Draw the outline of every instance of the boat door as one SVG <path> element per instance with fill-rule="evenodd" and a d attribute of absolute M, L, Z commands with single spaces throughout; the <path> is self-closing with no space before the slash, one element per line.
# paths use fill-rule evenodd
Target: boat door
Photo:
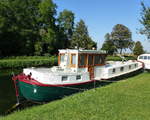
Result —
<path fill-rule="evenodd" d="M 88 56 L 88 71 L 90 74 L 90 79 L 92 80 L 94 77 L 94 55 L 90 54 Z"/>

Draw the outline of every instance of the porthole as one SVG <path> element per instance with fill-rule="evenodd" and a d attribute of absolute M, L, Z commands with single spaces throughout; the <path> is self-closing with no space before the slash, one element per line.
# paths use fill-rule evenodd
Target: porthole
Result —
<path fill-rule="evenodd" d="M 122 67 L 121 66 L 120 71 L 124 71 L 124 67 Z"/>
<path fill-rule="evenodd" d="M 62 76 L 62 81 L 67 81 L 68 80 L 68 76 Z"/>
<path fill-rule="evenodd" d="M 81 80 L 81 75 L 77 75 L 76 78 L 76 80 Z"/>
<path fill-rule="evenodd" d="M 112 73 L 115 73 L 116 71 L 115 67 L 112 71 Z"/>
<path fill-rule="evenodd" d="M 131 65 L 129 65 L 129 69 L 131 69 Z"/>

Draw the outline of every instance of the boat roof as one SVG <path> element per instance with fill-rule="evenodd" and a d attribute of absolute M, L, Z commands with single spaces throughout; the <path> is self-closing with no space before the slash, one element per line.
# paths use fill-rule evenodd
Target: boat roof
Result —
<path fill-rule="evenodd" d="M 142 55 L 138 55 L 141 56 L 150 56 L 150 54 L 140 54 Z"/>
<path fill-rule="evenodd" d="M 59 53 L 83 53 L 96 54 L 106 54 L 106 51 L 100 50 L 93 50 L 79 49 L 61 49 L 60 48 Z"/>

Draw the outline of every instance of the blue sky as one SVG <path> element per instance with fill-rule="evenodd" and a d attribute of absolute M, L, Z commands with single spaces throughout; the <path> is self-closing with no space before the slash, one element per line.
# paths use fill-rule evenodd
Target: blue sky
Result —
<path fill-rule="evenodd" d="M 143 45 L 145 50 L 150 52 L 150 41 L 147 40 L 145 36 L 138 34 L 138 28 L 139 30 L 142 26 L 139 21 L 140 17 L 141 7 L 140 2 L 141 4 L 141 0 L 54 0 L 58 7 L 57 9 L 58 13 L 63 10 L 66 9 L 70 10 L 75 13 L 75 22 L 77 22 L 81 19 L 83 19 L 88 27 L 89 33 L 89 34 L 95 42 L 96 41 L 100 48 L 104 41 L 104 35 L 111 32 L 114 25 L 118 24 L 122 24 L 126 26 L 130 29 L 132 33 L 132 37 L 134 41 L 141 41 L 142 45 Z M 150 0 L 143 0 L 146 5 L 150 6 Z"/>

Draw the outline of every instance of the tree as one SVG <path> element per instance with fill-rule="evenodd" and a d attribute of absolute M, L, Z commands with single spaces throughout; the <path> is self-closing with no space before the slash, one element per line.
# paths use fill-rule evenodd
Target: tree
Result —
<path fill-rule="evenodd" d="M 137 56 L 144 53 L 143 47 L 140 41 L 137 41 L 135 44 L 133 51 L 134 55 L 138 55 Z"/>
<path fill-rule="evenodd" d="M 3 56 L 16 55 L 24 55 L 24 54 L 28 55 L 32 55 L 34 50 L 34 44 L 33 44 L 36 39 L 38 39 L 37 18 L 38 14 L 37 5 L 39 4 L 40 0 L 28 0 L 24 1 L 20 0 L 6 0 L 8 1 L 3 0 L 1 1 L 0 2 L 0 44 L 1 53 Z"/>
<path fill-rule="evenodd" d="M 55 19 L 56 11 L 56 4 L 54 4 L 52 0 L 2 0 L 0 2 L 0 43 L 1 55 L 5 56 L 14 55 L 32 55 L 36 54 L 37 55 L 41 55 L 47 53 L 54 53 L 57 51 L 58 37 L 58 29 L 56 25 L 56 17 Z"/>
<path fill-rule="evenodd" d="M 150 7 L 146 7 L 142 1 L 141 3 L 142 9 L 140 22 L 143 26 L 144 27 L 140 29 L 140 33 L 146 35 L 149 40 L 150 38 Z"/>
<path fill-rule="evenodd" d="M 58 19 L 58 23 L 60 30 L 64 35 L 64 38 L 67 38 L 63 40 L 65 40 L 66 45 L 65 46 L 65 47 L 69 47 L 70 44 L 69 43 L 72 37 L 74 26 L 74 20 L 75 16 L 74 18 L 74 13 L 71 11 L 65 9 L 66 10 L 62 10 L 64 11 L 60 12 Z"/>
<path fill-rule="evenodd" d="M 107 53 L 108 54 L 112 55 L 113 53 L 117 51 L 116 46 L 114 44 L 112 38 L 111 40 L 111 36 L 108 32 L 105 36 L 105 40 L 102 46 L 101 50 L 105 50 Z"/>
<path fill-rule="evenodd" d="M 71 42 L 71 46 L 73 49 L 76 45 L 78 48 L 91 49 L 94 47 L 96 47 L 96 43 L 91 39 L 88 33 L 88 31 L 87 27 L 84 22 L 83 20 L 80 20 L 77 24 L 73 33 Z"/>
<path fill-rule="evenodd" d="M 113 29 L 112 33 L 111 34 L 111 38 L 114 42 L 114 44 L 119 51 L 120 49 L 120 54 L 121 54 L 123 49 L 127 50 L 125 49 L 130 48 L 130 50 L 133 46 L 133 42 L 134 43 L 132 40 L 132 34 L 129 29 L 125 26 L 121 24 L 118 24 L 114 26 Z"/>
<path fill-rule="evenodd" d="M 56 21 L 55 14 L 56 16 L 56 4 L 54 4 L 52 0 L 45 0 L 41 1 L 38 7 L 39 7 L 39 11 L 40 15 L 39 20 L 38 18 L 40 25 L 40 30 L 42 31 L 44 31 L 40 34 L 42 39 L 35 44 L 41 45 L 42 51 L 41 55 L 42 54 L 54 54 L 57 50 L 56 48 L 57 44 L 56 46 L 57 40 L 57 28 L 55 23 Z M 39 44 L 40 41 L 43 44 Z M 35 53 L 38 53 L 38 51 L 35 51 Z"/>

